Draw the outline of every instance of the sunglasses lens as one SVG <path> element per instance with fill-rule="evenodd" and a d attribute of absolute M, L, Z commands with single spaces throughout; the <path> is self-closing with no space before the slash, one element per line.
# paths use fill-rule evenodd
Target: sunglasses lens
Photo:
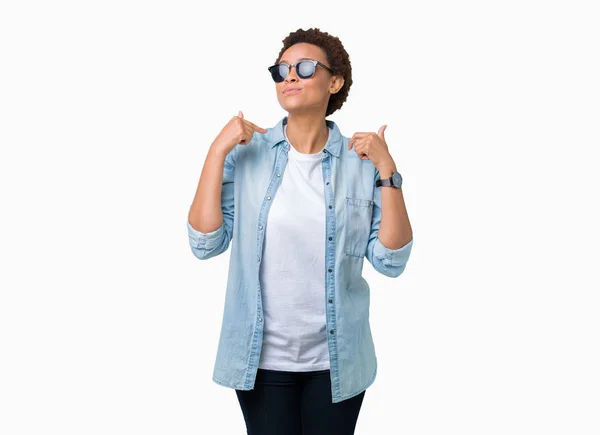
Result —
<path fill-rule="evenodd" d="M 315 71 L 315 67 L 312 62 L 306 61 L 301 61 L 296 65 L 297 71 L 298 76 L 303 79 L 309 78 L 313 76 Z"/>
<path fill-rule="evenodd" d="M 282 65 L 275 65 L 270 68 L 270 70 L 273 80 L 277 83 L 281 82 L 284 80 L 288 73 L 288 68 L 286 65 L 280 64 Z"/>

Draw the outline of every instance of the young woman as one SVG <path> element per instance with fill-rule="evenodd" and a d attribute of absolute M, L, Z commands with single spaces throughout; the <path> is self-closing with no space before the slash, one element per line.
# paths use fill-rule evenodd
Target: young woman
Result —
<path fill-rule="evenodd" d="M 389 152 L 382 127 L 378 132 L 356 132 L 349 138 L 341 134 L 336 124 L 325 118 L 343 106 L 352 83 L 350 59 L 339 39 L 317 29 L 299 30 L 288 35 L 274 65 L 268 68 L 274 81 L 277 100 L 287 115 L 272 128 L 264 129 L 245 119 L 241 111 L 227 123 L 210 147 L 186 224 L 192 253 L 199 259 L 208 259 L 226 251 L 232 245 L 222 325 L 213 378 L 216 383 L 235 389 L 249 434 L 272 435 L 353 435 L 365 391 L 376 378 L 377 362 L 369 322 L 370 287 L 361 274 L 365 256 L 379 273 L 397 278 L 404 270 L 412 248 L 412 233 L 401 189 L 402 179 Z"/>

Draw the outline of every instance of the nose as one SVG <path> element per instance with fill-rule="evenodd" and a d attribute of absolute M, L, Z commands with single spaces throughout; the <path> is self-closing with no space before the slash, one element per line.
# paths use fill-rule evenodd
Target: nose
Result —
<path fill-rule="evenodd" d="M 288 74 L 285 79 L 285 82 L 288 83 L 293 80 L 295 82 L 299 80 L 296 73 L 296 66 L 294 65 L 295 66 L 291 66 Z"/>

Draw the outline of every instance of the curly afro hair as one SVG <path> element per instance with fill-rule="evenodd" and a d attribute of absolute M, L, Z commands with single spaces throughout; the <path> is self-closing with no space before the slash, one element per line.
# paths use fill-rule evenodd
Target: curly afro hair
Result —
<path fill-rule="evenodd" d="M 335 74 L 343 76 L 344 80 L 344 84 L 337 93 L 331 95 L 327 107 L 325 116 L 328 116 L 341 108 L 343 104 L 346 100 L 352 83 L 352 71 L 349 56 L 338 37 L 333 36 L 326 32 L 322 32 L 317 28 L 312 28 L 305 30 L 299 29 L 291 33 L 282 40 L 283 46 L 275 62 L 278 63 L 282 55 L 288 48 L 297 43 L 309 43 L 320 47 L 326 54 L 328 64 Z"/>

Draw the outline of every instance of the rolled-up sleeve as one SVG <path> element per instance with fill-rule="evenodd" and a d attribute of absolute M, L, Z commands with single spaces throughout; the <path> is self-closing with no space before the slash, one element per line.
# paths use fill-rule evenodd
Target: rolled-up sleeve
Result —
<path fill-rule="evenodd" d="M 391 249 L 387 247 L 380 241 L 378 237 L 381 219 L 381 187 L 374 187 L 373 202 L 373 209 L 370 235 L 366 253 L 367 258 L 377 272 L 390 277 L 397 277 L 401 275 L 404 270 L 409 259 L 413 244 L 413 239 L 403 246 L 397 249 Z M 375 178 L 373 184 L 375 186 L 375 180 L 379 178 L 379 172 L 376 168 L 375 173 Z"/>
<path fill-rule="evenodd" d="M 233 237 L 234 215 L 234 192 L 235 160 L 237 149 L 237 145 L 231 152 L 227 154 L 224 165 L 223 173 L 221 197 L 221 205 L 223 216 L 223 222 L 219 228 L 208 233 L 204 233 L 192 227 L 188 219 L 187 221 L 187 228 L 190 248 L 195 256 L 200 259 L 208 259 L 218 255 L 226 251 Z"/>
<path fill-rule="evenodd" d="M 188 219 L 187 226 L 190 247 L 199 258 L 207 258 L 206 253 L 215 251 L 215 248 L 222 244 L 225 238 L 225 223 L 223 222 L 219 228 L 211 232 L 204 233 L 193 228 Z"/>
<path fill-rule="evenodd" d="M 382 244 L 378 237 L 376 237 L 373 249 L 373 254 L 371 262 L 376 270 L 385 275 L 393 277 L 399 276 L 404 270 L 408 261 L 412 248 L 413 243 L 412 239 L 405 245 L 398 249 L 394 250 L 388 248 Z"/>

